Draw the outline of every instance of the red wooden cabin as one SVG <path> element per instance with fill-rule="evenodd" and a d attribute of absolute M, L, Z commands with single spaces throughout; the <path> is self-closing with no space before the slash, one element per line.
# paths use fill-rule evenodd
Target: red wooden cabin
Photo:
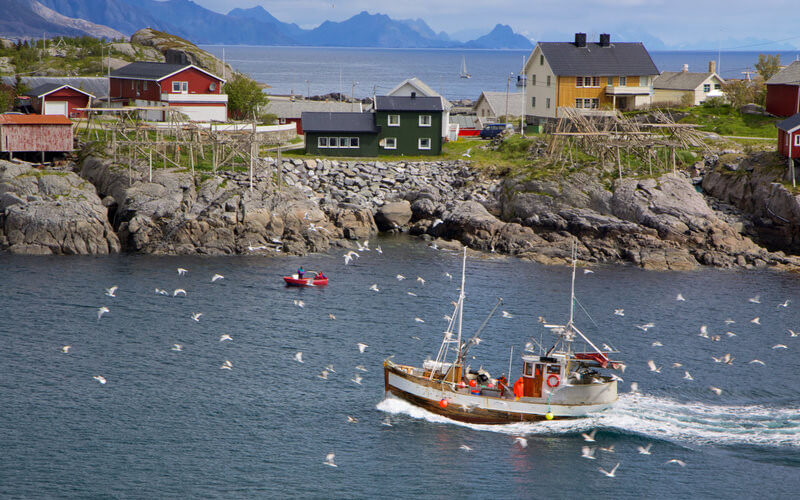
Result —
<path fill-rule="evenodd" d="M 795 61 L 780 71 L 766 82 L 767 91 L 766 98 L 766 111 L 776 116 L 781 116 L 785 117 L 794 115 L 800 111 L 800 61 Z"/>
<path fill-rule="evenodd" d="M 778 153 L 790 159 L 795 159 L 800 158 L 800 112 L 776 124 L 778 132 Z"/>
<path fill-rule="evenodd" d="M 94 97 L 92 94 L 66 84 L 61 85 L 60 84 L 42 84 L 26 94 L 31 100 L 31 106 L 36 113 L 46 115 L 61 115 L 74 118 L 81 117 L 85 117 L 86 112 L 80 108 L 89 108 Z"/>

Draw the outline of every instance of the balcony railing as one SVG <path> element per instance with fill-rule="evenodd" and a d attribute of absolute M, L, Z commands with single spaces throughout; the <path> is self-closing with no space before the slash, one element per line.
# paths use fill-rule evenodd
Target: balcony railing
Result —
<path fill-rule="evenodd" d="M 161 101 L 173 103 L 227 103 L 228 99 L 228 94 L 198 94 L 166 93 L 161 93 Z"/>
<path fill-rule="evenodd" d="M 605 91 L 607 95 L 648 95 L 652 94 L 652 89 L 648 86 L 621 86 L 607 85 Z"/>

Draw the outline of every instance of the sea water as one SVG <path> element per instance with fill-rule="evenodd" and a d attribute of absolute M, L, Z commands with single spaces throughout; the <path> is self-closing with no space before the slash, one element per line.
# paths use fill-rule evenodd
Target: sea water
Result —
<path fill-rule="evenodd" d="M 398 363 L 418 364 L 437 351 L 457 294 L 461 262 L 459 254 L 432 249 L 415 239 L 386 237 L 372 240 L 384 253 L 364 252 L 345 267 L 342 249 L 311 256 L 164 257 L 125 255 L 102 257 L 46 257 L 0 256 L 0 359 L 0 497 L 70 498 L 372 498 L 443 497 L 492 498 L 648 498 L 791 498 L 800 487 L 800 339 L 787 331 L 800 329 L 798 276 L 786 272 L 703 269 L 691 272 L 648 272 L 625 266 L 598 266 L 576 276 L 576 323 L 593 341 L 619 350 L 611 356 L 627 363 L 616 407 L 594 417 L 562 421 L 486 426 L 455 423 L 384 395 L 383 360 L 390 356 Z M 560 323 L 568 319 L 570 270 L 507 258 L 468 258 L 464 334 L 473 334 L 500 296 L 504 301 L 470 353 L 470 367 L 486 369 L 495 377 L 505 374 L 513 347 L 512 382 L 520 375 L 520 351 L 531 338 L 548 346 L 555 339 L 537 319 Z M 286 288 L 281 278 L 301 266 L 330 276 L 328 287 Z M 582 446 L 612 447 L 613 453 L 595 450 L 595 461 L 580 457 Z M 719 342 L 698 336 L 702 324 Z M 735 358 L 730 365 L 713 361 L 727 353 Z M 335 453 L 336 468 L 322 464 L 329 453 Z M 615 479 L 601 474 L 619 463 Z M 586 442 L 580 434 L 595 431 L 595 442 Z M 116 298 L 105 295 L 105 289 L 117 284 Z M 527 437 L 526 449 L 515 443 L 515 436 Z M 96 310 L 104 305 L 110 310 L 98 320 Z M 650 445 L 651 455 L 640 454 L 637 447 Z M 327 381 L 317 376 L 331 363 Z M 651 358 L 662 372 L 647 369 Z M 635 326 L 653 322 L 647 333 Z M 171 296 L 180 287 L 187 296 Z M 105 386 L 91 378 L 105 376 Z M 220 369 L 227 359 L 233 369 Z M 359 341 L 369 346 L 360 354 Z"/>

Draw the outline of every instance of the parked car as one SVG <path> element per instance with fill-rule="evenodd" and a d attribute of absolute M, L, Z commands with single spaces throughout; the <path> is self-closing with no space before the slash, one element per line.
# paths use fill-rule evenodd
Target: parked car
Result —
<path fill-rule="evenodd" d="M 500 134 L 506 130 L 513 130 L 513 125 L 506 123 L 491 123 L 484 126 L 480 133 L 480 137 L 483 139 L 490 139 L 495 137 Z"/>

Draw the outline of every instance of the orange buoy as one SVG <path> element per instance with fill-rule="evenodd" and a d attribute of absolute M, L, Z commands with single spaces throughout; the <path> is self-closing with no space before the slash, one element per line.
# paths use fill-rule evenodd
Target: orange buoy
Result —
<path fill-rule="evenodd" d="M 476 387 L 477 383 L 475 379 L 471 379 L 469 382 L 469 386 L 472 387 Z"/>
<path fill-rule="evenodd" d="M 447 407 L 449 403 L 447 399 L 441 399 L 439 403 L 440 407 L 444 409 L 445 408 Z"/>

